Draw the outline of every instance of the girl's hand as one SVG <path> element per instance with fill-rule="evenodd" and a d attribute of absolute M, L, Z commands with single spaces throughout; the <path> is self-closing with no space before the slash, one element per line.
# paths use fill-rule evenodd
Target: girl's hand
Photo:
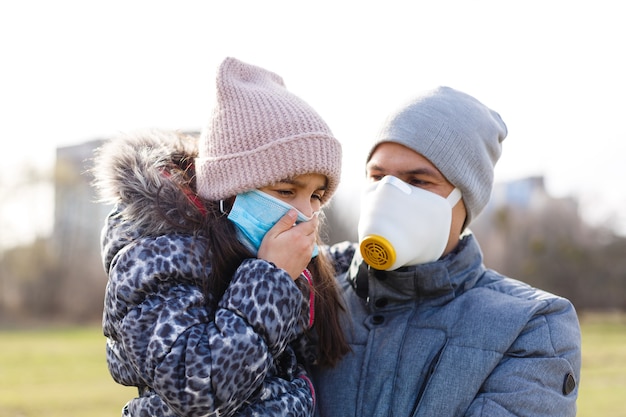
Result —
<path fill-rule="evenodd" d="M 310 262 L 316 241 L 317 229 L 319 222 L 318 216 L 314 216 L 312 220 L 300 223 L 294 226 L 297 218 L 297 211 L 291 210 L 280 219 L 267 233 L 264 238 L 259 249 L 257 257 L 271 262 L 278 267 L 285 270 L 295 281 Z"/>

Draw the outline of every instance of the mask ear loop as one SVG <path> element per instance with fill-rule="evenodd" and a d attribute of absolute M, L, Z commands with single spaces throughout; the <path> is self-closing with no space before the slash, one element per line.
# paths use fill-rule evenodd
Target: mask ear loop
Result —
<path fill-rule="evenodd" d="M 220 212 L 224 215 L 228 215 L 224 208 L 224 200 L 220 200 L 219 203 L 219 208 Z"/>

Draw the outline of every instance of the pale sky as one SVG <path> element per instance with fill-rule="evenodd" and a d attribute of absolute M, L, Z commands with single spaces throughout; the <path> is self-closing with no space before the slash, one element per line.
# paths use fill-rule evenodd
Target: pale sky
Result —
<path fill-rule="evenodd" d="M 0 135 L 2 158 L 0 185 L 13 182 L 20 169 L 34 165 L 48 171 L 53 165 L 56 148 L 145 127 L 201 129 L 207 121 L 212 104 L 215 67 L 228 55 L 281 74 L 288 88 L 311 104 L 322 115 L 344 147 L 344 188 L 360 185 L 366 143 L 389 111 L 416 92 L 439 85 L 447 85 L 471 94 L 501 114 L 510 130 L 496 172 L 496 182 L 533 175 L 545 175 L 549 192 L 557 197 L 574 195 L 581 200 L 585 216 L 598 220 L 612 213 L 626 226 L 625 204 L 626 98 L 625 20 L 621 1 L 480 0 L 396 1 L 287 0 L 169 1 L 110 1 L 24 0 L 0 2 Z M 43 191 L 34 197 L 0 191 L 0 213 L 32 229 L 45 230 L 53 194 Z M 0 220 L 6 240 L 7 220 Z M 14 225 L 10 232 L 29 233 Z"/>

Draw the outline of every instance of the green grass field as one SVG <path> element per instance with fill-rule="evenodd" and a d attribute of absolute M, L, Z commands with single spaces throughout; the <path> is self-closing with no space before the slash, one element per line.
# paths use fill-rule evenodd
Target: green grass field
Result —
<path fill-rule="evenodd" d="M 117 385 L 109 377 L 104 358 L 104 341 L 99 328 L 94 327 L 81 328 L 32 330 L 12 330 L 0 331 L 0 417 L 102 417 L 119 416 L 121 409 L 127 400 L 135 395 L 135 389 Z M 579 399 L 579 417 L 626 417 L 624 402 L 626 395 L 626 316 L 588 316 L 582 320 L 583 338 L 583 366 Z"/>
<path fill-rule="evenodd" d="M 88 328 L 56 329 L 0 332 L 0 417 L 91 417 L 120 416 L 122 407 L 128 399 L 135 394 L 136 390 L 115 384 L 110 377 L 106 366 L 104 350 L 104 339 L 100 329 L 96 327 Z"/>
<path fill-rule="evenodd" d="M 582 352 L 582 364 L 581 381 L 578 404 L 578 417 L 589 417 L 599 416 L 608 417 L 626 417 L 626 315 L 598 315 L 596 316 L 583 316 L 581 322 L 583 343 Z"/>

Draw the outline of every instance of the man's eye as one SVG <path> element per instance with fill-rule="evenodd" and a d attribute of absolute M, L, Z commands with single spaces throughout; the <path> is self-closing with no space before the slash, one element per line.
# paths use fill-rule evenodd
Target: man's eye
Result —
<path fill-rule="evenodd" d="M 424 187 L 424 186 L 429 184 L 429 182 L 424 180 L 418 179 L 412 179 L 408 181 L 409 184 L 416 187 Z"/>

